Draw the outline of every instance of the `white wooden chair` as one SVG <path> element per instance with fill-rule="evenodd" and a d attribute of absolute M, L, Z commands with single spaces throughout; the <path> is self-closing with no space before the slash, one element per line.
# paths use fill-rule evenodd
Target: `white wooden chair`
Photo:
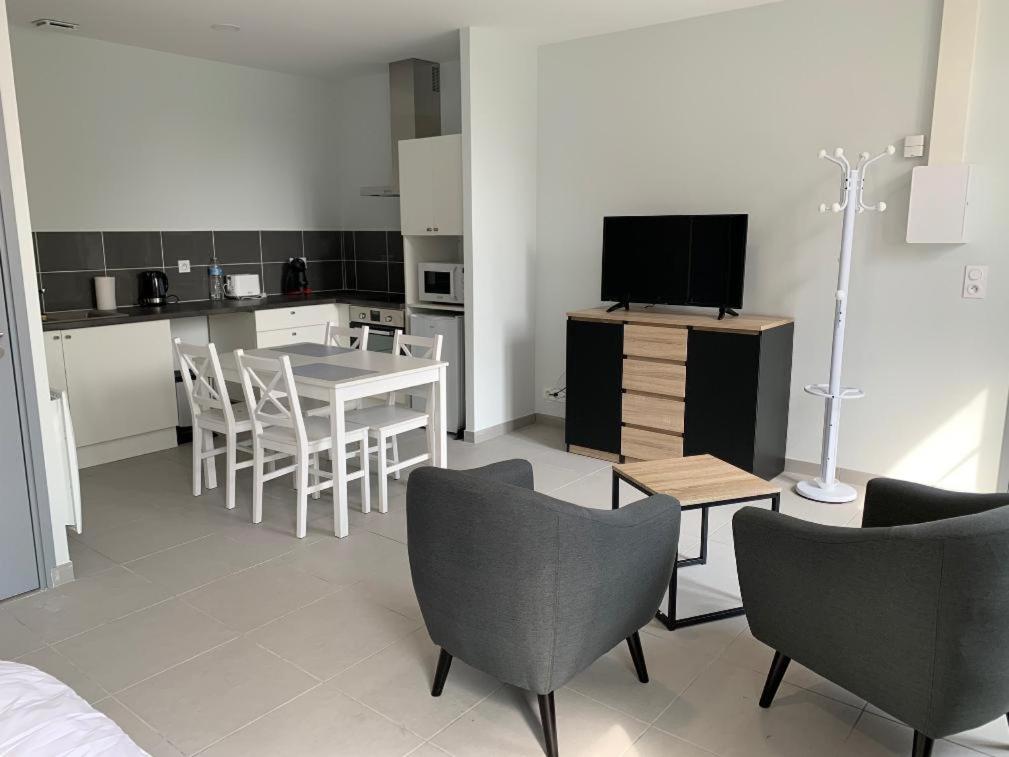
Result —
<path fill-rule="evenodd" d="M 263 488 L 265 481 L 294 472 L 297 492 L 297 511 L 296 536 L 303 539 L 307 531 L 307 497 L 334 487 L 333 474 L 320 468 L 319 454 L 332 449 L 331 421 L 324 418 L 307 417 L 302 414 L 289 357 L 285 355 L 278 359 L 247 355 L 240 349 L 234 353 L 252 423 L 254 459 L 254 485 L 252 523 L 261 523 Z M 367 446 L 368 428 L 347 422 L 347 444 L 358 443 L 361 469 L 348 475 L 348 481 L 361 479 L 362 510 L 368 512 L 370 496 L 369 467 Z M 294 464 L 267 472 L 264 465 L 267 450 L 294 457 Z M 334 505 L 334 528 L 338 530 L 340 522 L 346 522 L 347 512 L 336 512 Z M 314 482 L 309 485 L 309 474 Z"/>
<path fill-rule="evenodd" d="M 348 411 L 345 416 L 347 421 L 367 427 L 370 435 L 377 443 L 368 450 L 377 453 L 379 497 L 379 512 L 388 512 L 388 475 L 392 474 L 399 480 L 401 469 L 431 460 L 433 439 L 429 433 L 427 451 L 407 460 L 400 461 L 397 436 L 403 433 L 430 425 L 428 396 L 429 390 L 420 388 L 407 391 L 407 396 L 425 399 L 425 412 L 397 404 L 396 392 L 387 395 L 385 404 Z M 393 354 L 440 360 L 442 347 L 442 336 L 426 337 L 405 335 L 397 329 L 394 339 Z M 388 462 L 391 453 L 392 463 Z"/>
<path fill-rule="evenodd" d="M 329 346 L 343 346 L 363 350 L 368 349 L 369 328 L 366 324 L 359 327 L 343 327 L 331 321 L 327 323 L 325 344 Z"/>
<path fill-rule="evenodd" d="M 204 476 L 206 488 L 213 489 L 217 487 L 215 457 L 223 453 L 226 457 L 226 507 L 232 510 L 235 506 L 236 470 L 252 467 L 252 445 L 238 443 L 238 435 L 252 431 L 252 424 L 245 403 L 231 404 L 215 344 L 211 343 L 205 346 L 186 344 L 176 337 L 174 344 L 192 417 L 193 441 L 193 496 L 201 496 Z M 225 447 L 215 447 L 213 436 L 215 432 L 224 437 Z M 241 451 L 251 458 L 238 463 L 236 454 Z"/>

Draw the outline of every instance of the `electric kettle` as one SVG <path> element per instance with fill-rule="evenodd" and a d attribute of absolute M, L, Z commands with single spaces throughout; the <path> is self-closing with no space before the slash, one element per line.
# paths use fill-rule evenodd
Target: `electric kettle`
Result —
<path fill-rule="evenodd" d="M 139 282 L 139 302 L 140 306 L 157 307 L 165 305 L 168 301 L 168 278 L 164 272 L 155 270 L 141 272 L 138 276 Z"/>

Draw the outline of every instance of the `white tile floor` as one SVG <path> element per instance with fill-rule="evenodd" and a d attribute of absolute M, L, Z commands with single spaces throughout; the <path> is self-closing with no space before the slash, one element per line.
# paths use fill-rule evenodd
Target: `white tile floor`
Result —
<path fill-rule="evenodd" d="M 90 469 L 83 473 L 85 533 L 70 540 L 78 582 L 0 605 L 0 658 L 21 660 L 54 674 L 115 720 L 150 754 L 265 755 L 542 755 L 536 700 L 455 661 L 442 698 L 428 695 L 437 653 L 424 630 L 406 560 L 405 482 L 392 485 L 389 514 L 351 512 L 351 536 L 340 541 L 333 536 L 330 500 L 311 501 L 308 538 L 294 539 L 293 497 L 287 481 L 271 482 L 260 526 L 249 524 L 250 477 L 243 470 L 237 510 L 224 510 L 222 488 L 195 499 L 190 494 L 189 447 Z M 653 623 L 642 636 L 651 682 L 638 684 L 624 644 L 605 656 L 556 695 L 562 755 L 793 756 L 909 755 L 912 732 L 853 695 L 794 664 L 770 711 L 755 706 L 772 653 L 750 635 L 743 617 L 670 633 Z M 451 467 L 466 468 L 518 456 L 533 461 L 538 489 L 587 507 L 609 507 L 609 465 L 563 452 L 560 428 L 535 426 L 477 446 L 450 442 Z M 712 511 L 710 563 L 681 571 L 680 614 L 739 604 L 730 526 L 732 506 Z M 937 744 L 936 756 L 1009 755 L 1009 729 L 1003 720 Z M 798 517 L 841 525 L 858 523 L 861 507 L 816 505 L 785 492 L 781 510 Z M 682 552 L 696 552 L 699 515 L 684 515 Z"/>

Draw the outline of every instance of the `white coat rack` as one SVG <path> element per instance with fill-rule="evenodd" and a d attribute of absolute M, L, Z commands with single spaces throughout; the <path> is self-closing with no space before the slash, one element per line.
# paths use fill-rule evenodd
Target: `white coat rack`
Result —
<path fill-rule="evenodd" d="M 881 158 L 894 154 L 896 148 L 890 144 L 882 153 L 871 157 L 867 152 L 861 153 L 857 165 L 852 167 L 841 148 L 837 148 L 832 155 L 825 150 L 820 150 L 819 157 L 830 161 L 840 167 L 842 174 L 840 201 L 833 203 L 830 209 L 837 214 L 843 212 L 842 238 L 837 287 L 835 295 L 835 313 L 829 379 L 829 383 L 804 386 L 806 393 L 825 399 L 825 407 L 820 476 L 812 480 L 800 481 L 795 490 L 804 497 L 821 502 L 840 503 L 853 501 L 858 496 L 854 488 L 837 480 L 836 475 L 838 434 L 841 404 L 842 400 L 861 398 L 865 395 L 862 390 L 841 385 L 842 360 L 853 237 L 856 215 L 867 210 L 885 211 L 886 204 L 867 205 L 863 200 L 864 177 L 869 166 Z M 827 204 L 820 204 L 820 213 L 828 211 Z"/>

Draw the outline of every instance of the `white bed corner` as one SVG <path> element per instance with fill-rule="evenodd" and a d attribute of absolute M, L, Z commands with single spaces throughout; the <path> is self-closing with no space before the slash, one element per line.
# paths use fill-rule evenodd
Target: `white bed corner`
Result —
<path fill-rule="evenodd" d="M 52 757 L 59 756 L 88 757 L 95 755 L 106 757 L 132 757 L 146 754 L 108 717 L 94 709 L 67 686 L 53 677 L 31 666 L 0 660 L 0 757 L 31 755 L 35 757 Z"/>

